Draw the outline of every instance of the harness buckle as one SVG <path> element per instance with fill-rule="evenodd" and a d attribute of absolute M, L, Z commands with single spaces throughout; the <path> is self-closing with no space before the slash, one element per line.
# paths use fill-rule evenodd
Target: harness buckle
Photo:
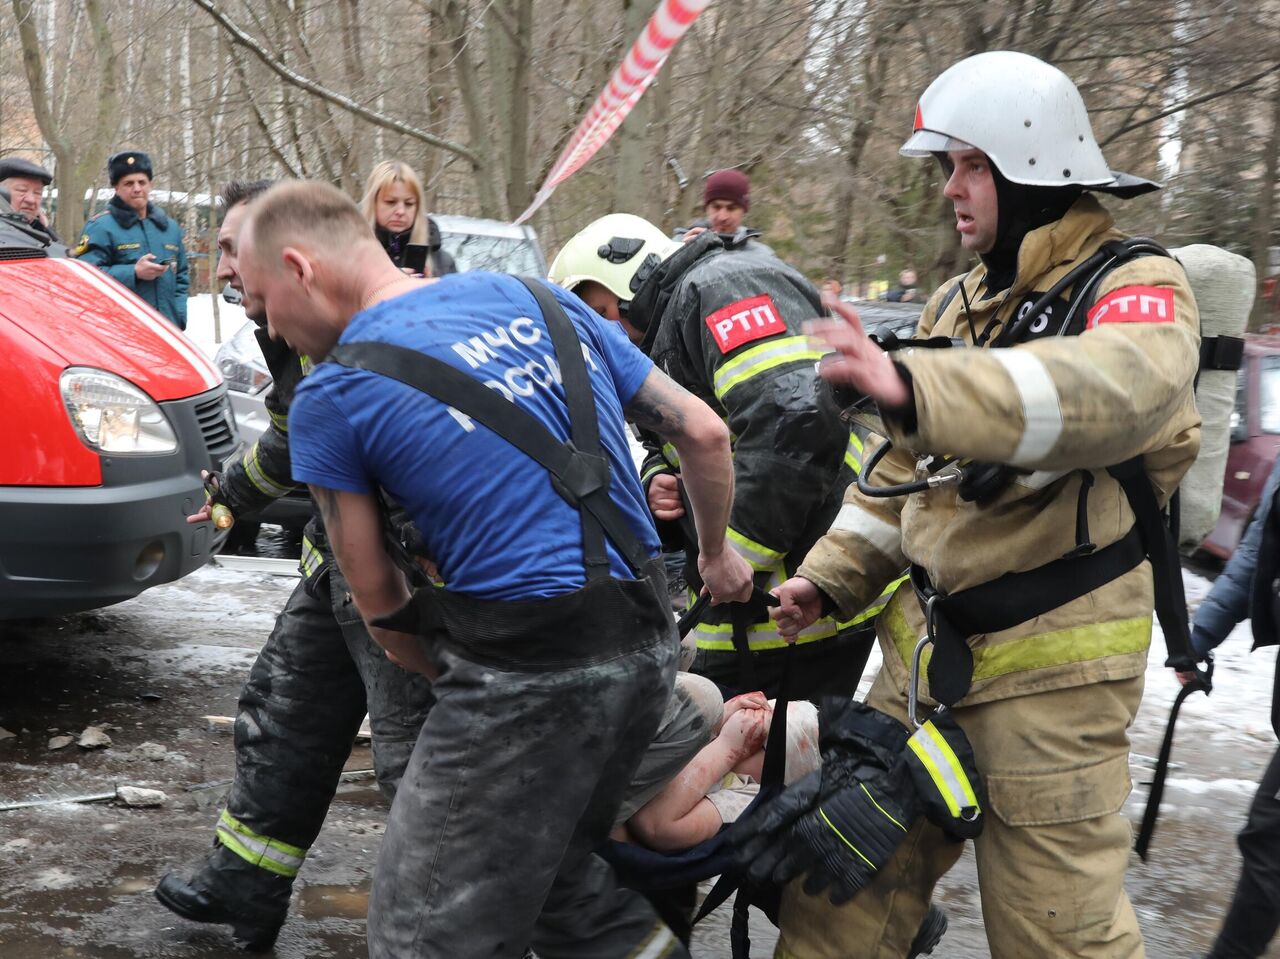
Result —
<path fill-rule="evenodd" d="M 936 621 L 935 606 L 942 596 L 935 592 L 927 598 L 924 611 L 925 617 L 925 635 L 919 639 L 914 648 L 910 669 L 908 696 L 908 712 L 910 721 L 913 727 L 921 729 L 922 723 L 918 718 L 920 669 L 922 656 L 925 647 L 934 643 L 936 638 Z"/>

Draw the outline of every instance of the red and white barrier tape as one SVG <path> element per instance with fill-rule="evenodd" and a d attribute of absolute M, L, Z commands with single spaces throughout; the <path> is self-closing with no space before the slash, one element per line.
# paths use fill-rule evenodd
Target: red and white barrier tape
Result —
<path fill-rule="evenodd" d="M 583 166 L 613 134 L 654 80 L 675 45 L 712 0 L 663 0 L 565 147 L 529 206 L 514 222 L 524 223 L 550 196 L 556 187 Z"/>

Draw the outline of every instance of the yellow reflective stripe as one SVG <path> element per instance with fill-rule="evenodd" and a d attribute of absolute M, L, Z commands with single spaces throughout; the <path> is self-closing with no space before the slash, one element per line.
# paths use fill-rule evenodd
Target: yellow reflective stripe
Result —
<path fill-rule="evenodd" d="M 299 358 L 302 371 L 304 376 L 308 374 L 313 369 L 314 364 L 310 357 L 305 355 L 300 355 Z"/>
<path fill-rule="evenodd" d="M 287 412 L 281 412 L 268 410 L 269 416 L 272 423 L 278 430 L 284 433 L 288 433 L 288 416 Z"/>
<path fill-rule="evenodd" d="M 664 443 L 660 451 L 672 469 L 678 470 L 680 466 L 680 460 L 678 452 L 672 444 L 668 443 Z"/>
<path fill-rule="evenodd" d="M 773 571 L 781 561 L 785 554 L 756 542 L 731 527 L 726 529 L 726 537 L 735 550 L 757 571 Z"/>
<path fill-rule="evenodd" d="M 220 815 L 216 832 L 223 845 L 252 864 L 279 875 L 290 877 L 296 876 L 306 856 L 306 850 L 256 833 L 237 820 L 225 808 Z"/>
<path fill-rule="evenodd" d="M 829 827 L 848 847 L 874 870 L 879 868 L 869 859 L 851 842 L 845 837 L 829 818 L 825 812 L 819 807 L 819 814 Z"/>
<path fill-rule="evenodd" d="M 856 473 L 860 472 L 862 464 L 862 455 L 864 448 L 864 444 L 855 432 L 850 431 L 849 440 L 844 457 L 844 462 Z"/>
<path fill-rule="evenodd" d="M 659 461 L 655 461 L 653 465 L 651 466 L 641 474 L 642 485 L 647 485 L 655 475 L 671 472 L 671 467 L 666 463 Z"/>
<path fill-rule="evenodd" d="M 259 442 L 255 441 L 253 445 L 241 460 L 247 477 L 253 485 L 266 495 L 275 498 L 286 495 L 294 489 L 295 485 L 283 486 L 275 482 L 265 471 L 261 465 L 259 457 Z"/>
<path fill-rule="evenodd" d="M 907 581 L 908 575 L 903 576 L 891 582 L 871 604 L 851 619 L 840 623 L 841 629 L 862 623 L 873 618 L 883 611 L 900 585 Z"/>
<path fill-rule="evenodd" d="M 978 806 L 978 802 L 967 775 L 950 745 L 931 721 L 927 721 L 909 740 L 908 744 L 924 765 L 947 804 L 952 816 L 959 817 L 961 808 Z"/>
<path fill-rule="evenodd" d="M 699 624 L 691 631 L 698 648 L 716 651 L 734 651 L 732 638 L 733 628 L 731 624 Z M 747 631 L 748 648 L 754 651 L 781 648 L 788 644 L 771 622 L 751 624 Z M 801 631 L 796 640 L 796 646 L 831 638 L 837 635 L 840 627 L 828 617 Z"/>
<path fill-rule="evenodd" d="M 872 604 L 849 620 L 834 622 L 830 616 L 822 618 L 800 632 L 795 643 L 799 645 L 831 638 L 846 630 L 872 619 L 883 610 L 898 587 L 908 579 L 905 575 L 890 584 Z M 732 640 L 733 626 L 728 623 L 714 624 L 696 624 L 691 632 L 697 647 L 711 651 L 734 651 Z M 755 651 L 785 647 L 787 643 L 771 621 L 750 624 L 747 628 L 748 648 Z M 693 603 L 696 598 L 690 590 L 688 602 Z"/>
<path fill-rule="evenodd" d="M 760 345 L 744 351 L 720 367 L 714 375 L 713 386 L 716 397 L 721 400 L 735 387 L 764 372 L 786 364 L 798 362 L 815 362 L 825 355 L 824 351 L 814 349 L 805 336 L 793 336 L 780 339 L 772 339 Z"/>
<path fill-rule="evenodd" d="M 676 944 L 675 936 L 665 923 L 660 922 L 648 938 L 635 950 L 629 954 L 628 959 L 662 959 L 674 951 Z"/>
<path fill-rule="evenodd" d="M 890 814 L 876 801 L 864 783 L 859 783 L 860 787 L 878 811 L 904 832 L 908 831 L 907 827 Z"/>
<path fill-rule="evenodd" d="M 303 536 L 300 562 L 305 578 L 309 578 L 322 568 L 325 562 L 323 555 L 308 538 Z"/>
<path fill-rule="evenodd" d="M 1153 617 L 1149 615 L 1064 629 L 981 647 L 974 650 L 974 681 L 989 679 L 1022 671 L 1086 662 L 1107 657 L 1143 652 L 1149 647 Z M 885 611 L 884 616 L 888 635 L 904 663 L 910 663 L 916 640 L 898 603 L 892 603 Z M 932 650 L 927 645 L 921 657 L 921 670 L 926 672 Z"/>

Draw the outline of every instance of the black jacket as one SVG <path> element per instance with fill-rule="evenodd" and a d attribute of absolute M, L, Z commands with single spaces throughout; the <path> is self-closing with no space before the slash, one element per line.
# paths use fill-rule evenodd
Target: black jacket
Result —
<path fill-rule="evenodd" d="M 818 292 L 804 276 L 747 236 L 731 248 L 720 235 L 708 231 L 689 241 L 654 269 L 631 302 L 629 318 L 646 332 L 642 347 L 668 376 L 706 402 L 724 418 L 731 433 L 735 488 L 728 534 L 730 541 L 774 587 L 794 571 L 815 541 L 829 529 L 853 472 L 844 466 L 851 437 L 828 390 L 820 389 L 815 363 L 821 354 L 804 337 L 802 323 L 823 314 Z M 679 471 L 674 449 L 646 441 L 651 453 L 641 470 L 646 486 L 657 473 Z M 669 545 L 687 545 L 688 531 L 661 529 Z M 751 643 L 778 641 L 762 627 L 753 629 Z M 699 647 L 709 648 L 718 639 L 695 632 Z M 712 612 L 703 624 L 712 629 L 726 616 Z"/>
<path fill-rule="evenodd" d="M 443 249 L 439 228 L 433 219 L 428 216 L 428 257 L 431 269 L 430 276 L 437 277 L 458 272 L 455 262 L 449 253 Z M 397 267 L 403 268 L 412 230 L 394 233 L 380 226 L 375 226 L 375 235 Z"/>

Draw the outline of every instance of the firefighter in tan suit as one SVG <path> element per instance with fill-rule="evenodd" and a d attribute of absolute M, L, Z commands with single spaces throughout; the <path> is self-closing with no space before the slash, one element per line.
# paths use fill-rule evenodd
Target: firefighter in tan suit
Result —
<path fill-rule="evenodd" d="M 913 649 L 926 632 L 924 597 L 983 599 L 961 610 L 962 640 L 942 663 L 941 639 L 925 649 L 917 680 L 922 710 L 952 699 L 951 714 L 967 735 L 989 794 L 985 827 L 975 844 L 984 920 L 994 959 L 1142 957 L 1142 936 L 1122 884 L 1132 836 L 1120 809 L 1130 789 L 1127 729 L 1139 705 L 1152 629 L 1153 579 L 1125 493 L 1106 468 L 1138 456 L 1161 505 L 1196 457 L 1200 428 L 1192 391 L 1199 358 L 1197 310 L 1183 269 L 1167 255 L 1127 259 L 1055 291 L 1055 284 L 1106 243 L 1122 237 L 1091 190 L 1129 197 L 1156 185 L 1107 170 L 1080 96 L 1064 73 L 1027 55 L 1003 52 L 970 57 L 939 76 L 921 99 L 904 155 L 937 157 L 949 178 L 944 193 L 954 204 L 961 241 L 982 263 L 931 297 L 916 337 L 953 337 L 970 348 L 882 350 L 866 338 L 851 308 L 829 303 L 842 318 L 818 324 L 818 332 L 839 354 L 826 377 L 855 385 L 878 403 L 890 447 L 866 481 L 876 488 L 933 478 L 933 485 L 905 496 L 871 497 L 851 485 L 839 516 L 794 577 L 776 591 L 784 603 L 776 613 L 782 632 L 796 631 L 825 608 L 849 616 L 868 605 L 909 564 L 916 583 L 899 588 L 878 623 L 884 663 L 866 702 L 906 722 Z M 960 857 L 963 845 L 921 820 L 853 902 L 839 908 L 791 883 L 784 898 L 777 957 L 906 957 L 936 882 Z M 983 620 L 996 599 L 1034 614 L 1016 622 Z"/>

